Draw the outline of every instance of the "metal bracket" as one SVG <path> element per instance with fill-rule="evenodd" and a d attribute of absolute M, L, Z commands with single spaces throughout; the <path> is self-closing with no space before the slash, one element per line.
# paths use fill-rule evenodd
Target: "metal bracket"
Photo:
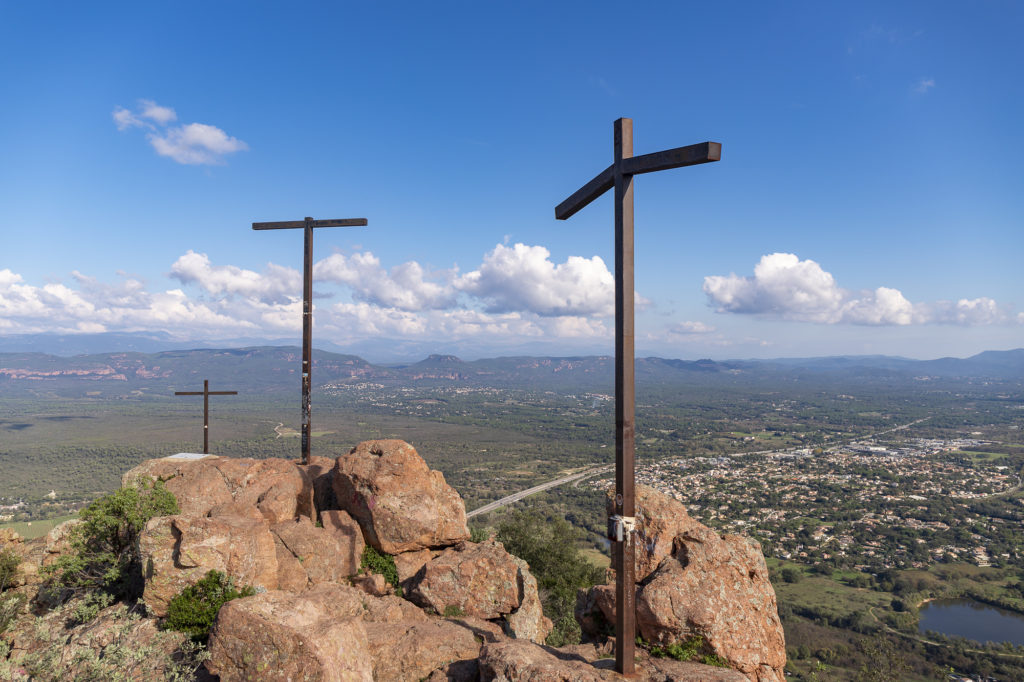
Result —
<path fill-rule="evenodd" d="M 611 538 L 618 542 L 623 542 L 625 537 L 635 532 L 636 526 L 636 517 L 626 517 L 619 515 L 614 515 L 609 518 L 611 525 Z"/>

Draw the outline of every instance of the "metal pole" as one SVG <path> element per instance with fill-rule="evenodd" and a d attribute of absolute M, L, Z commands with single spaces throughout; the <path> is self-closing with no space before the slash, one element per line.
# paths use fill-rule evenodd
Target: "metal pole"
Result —
<path fill-rule="evenodd" d="M 203 451 L 204 455 L 209 453 L 208 439 L 209 429 L 209 393 L 208 380 L 204 380 L 204 388 L 203 392 L 204 400 L 204 419 L 203 432 L 204 438 Z"/>
<path fill-rule="evenodd" d="M 311 384 L 312 346 L 311 348 L 313 298 L 312 291 L 313 239 L 313 221 L 312 217 L 306 217 L 304 231 L 304 272 L 303 295 L 302 384 L 302 402 L 301 406 L 302 418 L 301 455 L 303 464 L 309 464 L 311 453 Z"/>
<path fill-rule="evenodd" d="M 616 355 L 616 486 L 615 513 L 626 518 L 635 516 L 634 482 L 635 478 L 634 418 L 635 408 L 634 331 L 634 221 L 632 175 L 622 173 L 622 160 L 633 156 L 632 119 L 621 118 L 614 123 L 615 258 L 616 296 L 616 320 L 615 333 Z M 623 542 L 615 542 L 616 598 L 616 670 L 623 675 L 633 674 L 635 665 L 635 546 L 633 536 L 628 527 L 623 534 Z"/>

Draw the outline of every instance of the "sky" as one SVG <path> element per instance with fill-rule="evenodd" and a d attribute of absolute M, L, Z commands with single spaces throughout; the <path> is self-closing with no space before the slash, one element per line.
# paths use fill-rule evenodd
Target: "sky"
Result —
<path fill-rule="evenodd" d="M 369 360 L 449 351 L 467 359 L 512 354 L 606 354 L 613 350 L 613 207 L 610 192 L 565 222 L 554 220 L 555 206 L 612 162 L 612 121 L 632 117 L 636 155 L 710 140 L 722 143 L 722 161 L 635 177 L 637 354 L 688 359 L 882 354 L 929 359 L 1024 347 L 1024 132 L 1024 5 L 1014 2 L 358 2 L 0 2 L 0 336 L 36 333 L 159 332 L 180 340 L 229 343 L 264 339 L 298 344 L 301 334 L 301 231 L 252 231 L 256 221 L 365 217 L 369 226 L 315 231 L 315 342 L 358 351 Z"/>

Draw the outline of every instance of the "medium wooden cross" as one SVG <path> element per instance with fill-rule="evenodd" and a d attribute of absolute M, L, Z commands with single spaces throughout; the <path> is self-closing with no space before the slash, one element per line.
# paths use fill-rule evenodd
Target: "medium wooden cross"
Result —
<path fill-rule="evenodd" d="M 632 119 L 622 118 L 614 122 L 614 162 L 555 208 L 556 219 L 567 219 L 614 186 L 615 242 L 615 290 L 616 480 L 615 513 L 610 520 L 609 531 L 613 545 L 613 566 L 616 572 L 616 670 L 624 675 L 634 673 L 635 635 L 635 545 L 632 534 L 635 516 L 635 477 L 634 286 L 633 175 L 718 161 L 722 146 L 714 141 L 633 157 Z"/>
<path fill-rule="evenodd" d="M 209 391 L 208 380 L 204 380 L 204 387 L 203 391 L 186 392 L 182 391 L 176 391 L 175 395 L 204 395 L 204 412 L 203 435 L 203 454 L 209 454 L 208 438 L 209 432 L 209 395 L 237 395 L 237 391 Z"/>
<path fill-rule="evenodd" d="M 301 405 L 302 417 L 301 454 L 303 464 L 310 463 L 311 437 L 311 360 L 312 309 L 313 228 L 366 226 L 369 222 L 364 218 L 315 220 L 309 216 L 301 221 L 291 221 L 252 223 L 252 230 L 297 229 L 304 229 L 303 310 L 302 374 L 302 401 Z"/>

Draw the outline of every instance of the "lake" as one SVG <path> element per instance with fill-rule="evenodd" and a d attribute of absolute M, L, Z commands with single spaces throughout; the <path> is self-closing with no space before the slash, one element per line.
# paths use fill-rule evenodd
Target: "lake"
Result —
<path fill-rule="evenodd" d="M 921 606 L 920 610 L 919 633 L 930 630 L 953 636 L 960 636 L 983 643 L 988 641 L 997 642 L 1009 641 L 1016 645 L 1024 645 L 1024 615 L 967 599 L 945 599 L 931 601 Z"/>

